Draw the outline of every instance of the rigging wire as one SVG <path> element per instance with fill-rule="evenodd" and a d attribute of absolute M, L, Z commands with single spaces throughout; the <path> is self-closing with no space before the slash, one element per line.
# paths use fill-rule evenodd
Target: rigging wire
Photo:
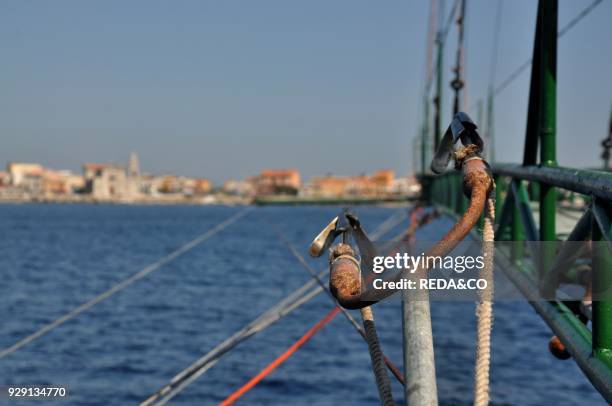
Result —
<path fill-rule="evenodd" d="M 489 162 L 493 163 L 495 162 L 494 117 L 494 97 L 493 95 L 498 63 L 500 37 L 503 13 L 504 0 L 498 0 L 496 7 L 496 14 L 494 22 L 494 35 L 492 44 L 491 55 L 489 80 L 487 92 L 487 103 L 485 135 L 487 141 L 487 155 L 489 158 Z M 480 99 L 478 103 L 482 103 Z M 478 121 L 482 121 L 480 118 Z"/>
<path fill-rule="evenodd" d="M 428 95 L 433 81 L 433 47 L 435 42 L 436 32 L 436 17 L 435 19 L 437 4 L 437 0 L 432 0 L 431 3 L 428 21 L 427 39 L 426 42 L 427 43 L 426 50 L 426 65 L 425 69 L 426 73 L 425 98 Z"/>
<path fill-rule="evenodd" d="M 453 17 L 455 16 L 458 5 L 460 0 L 455 0 L 447 18 L 446 23 L 443 30 L 442 31 L 442 41 L 445 41 L 448 35 L 453 22 Z"/>
<path fill-rule="evenodd" d="M 604 0 L 595 0 L 582 10 L 563 27 L 558 31 L 557 38 L 561 38 L 577 25 L 577 23 L 593 11 Z M 519 75 L 531 65 L 533 59 L 528 59 L 518 67 L 503 81 L 494 89 L 494 96 L 496 96 L 504 90 L 519 77 Z"/>
<path fill-rule="evenodd" d="M 317 274 L 297 251 L 303 265 L 314 274 L 313 278 L 301 288 L 284 299 L 242 329 L 235 333 L 173 377 L 170 381 L 141 403 L 141 406 L 158 405 L 164 405 L 181 392 L 208 370 L 214 366 L 223 355 L 256 333 L 263 330 L 311 298 L 299 304 L 294 303 L 299 295 L 298 291 L 303 293 L 305 287 L 310 288 L 317 284 L 321 285 L 310 293 L 314 296 L 329 289 L 321 279 L 327 272 L 327 268 Z M 406 219 L 406 214 L 402 211 L 397 211 L 379 225 L 372 235 L 374 239 L 379 238 Z M 340 309 L 346 317 L 362 336 L 366 336 L 361 327 L 346 310 Z M 401 372 L 396 368 L 391 372 L 400 380 L 404 380 Z M 297 305 L 290 310 L 286 309 L 279 313 L 287 304 Z M 391 362 L 385 357 L 385 361 Z"/>
<path fill-rule="evenodd" d="M 419 127 L 416 133 L 420 135 L 421 143 L 425 145 L 429 137 L 429 129 L 428 125 L 429 121 L 429 106 L 428 99 L 433 79 L 433 66 L 432 62 L 433 56 L 433 47 L 436 40 L 436 19 L 435 17 L 437 8 L 438 0 L 430 0 L 429 16 L 427 26 L 426 48 L 425 59 L 425 78 L 422 93 L 423 109 Z M 427 159 L 425 152 L 425 147 L 423 147 L 420 159 L 420 164 L 423 171 L 425 170 L 425 163 Z"/>
<path fill-rule="evenodd" d="M 253 208 L 247 207 L 232 216 L 174 251 L 118 283 L 112 287 L 88 301 L 78 306 L 51 322 L 45 325 L 34 332 L 18 341 L 14 344 L 0 351 L 0 360 L 35 340 L 74 318 L 99 303 L 144 277 L 174 260 L 197 246 L 223 230 L 241 218 Z"/>
<path fill-rule="evenodd" d="M 499 46 L 499 40 L 500 36 L 503 11 L 503 0 L 498 0 L 497 3 L 495 20 L 494 21 L 494 35 L 492 45 L 490 66 L 489 83 L 490 88 L 492 88 L 494 83 L 497 69 L 498 54 Z"/>
<path fill-rule="evenodd" d="M 324 290 L 313 281 L 309 281 L 252 321 L 247 325 L 226 339 L 171 379 L 172 380 L 140 404 L 141 406 L 156 405 L 164 405 L 170 400 L 203 374 L 210 369 L 227 353 L 239 344 L 257 333 L 262 331 L 312 299 Z M 327 272 L 322 270 L 321 276 Z"/>
<path fill-rule="evenodd" d="M 456 21 L 458 31 L 458 35 L 456 55 L 456 64 L 453 69 L 455 73 L 455 77 L 451 83 L 451 86 L 454 90 L 455 94 L 453 108 L 453 115 L 457 114 L 460 110 L 462 91 L 464 87 L 465 83 L 463 79 L 464 67 L 463 65 L 464 61 L 464 53 L 465 23 L 466 0 L 460 0 L 461 3 Z"/>
<path fill-rule="evenodd" d="M 446 40 L 453 22 L 453 17 L 455 16 L 458 5 L 460 0 L 455 0 L 451 9 L 447 17 L 446 22 L 443 27 L 441 26 L 436 38 L 435 42 L 439 42 L 444 43 Z M 435 64 L 432 64 L 432 66 L 436 66 L 439 64 L 439 60 L 436 58 Z M 426 87 L 426 89 L 430 89 L 431 85 L 430 82 Z M 426 92 L 426 96 L 429 94 Z M 442 4 L 439 6 L 442 7 Z M 430 76 L 433 77 L 433 75 Z"/>
<path fill-rule="evenodd" d="M 335 306 L 325 317 L 320 320 L 313 326 L 293 344 L 246 383 L 219 403 L 219 406 L 229 406 L 254 387 L 262 380 L 284 362 L 309 340 L 321 329 L 331 321 L 340 311 L 340 306 Z"/>

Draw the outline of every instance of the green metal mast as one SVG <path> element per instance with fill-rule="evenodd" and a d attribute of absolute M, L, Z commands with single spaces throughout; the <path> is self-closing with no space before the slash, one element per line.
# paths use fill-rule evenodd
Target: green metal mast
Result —
<path fill-rule="evenodd" d="M 442 109 L 443 87 L 443 70 L 444 48 L 443 18 L 444 16 L 444 1 L 440 0 L 438 12 L 439 13 L 438 24 L 439 25 L 436 37 L 436 51 L 437 55 L 436 60 L 436 93 L 433 101 L 435 109 L 434 128 L 434 151 L 437 151 L 440 142 L 442 129 L 442 115 L 441 113 Z"/>
<path fill-rule="evenodd" d="M 541 91 L 539 122 L 540 156 L 540 164 L 544 167 L 556 167 L 556 86 L 557 64 L 557 40 L 558 0 L 541 0 L 539 6 L 541 10 L 541 63 L 539 67 L 539 84 Z M 545 241 L 556 241 L 556 205 L 557 195 L 555 187 L 544 183 L 540 183 L 540 240 Z M 553 263 L 555 253 L 552 247 L 545 247 L 542 253 L 541 271 L 547 272 Z"/>
<path fill-rule="evenodd" d="M 495 163 L 495 154 L 494 131 L 494 91 L 492 87 L 489 90 L 487 100 L 487 108 L 486 121 L 487 127 L 488 149 L 488 159 L 491 164 Z"/>

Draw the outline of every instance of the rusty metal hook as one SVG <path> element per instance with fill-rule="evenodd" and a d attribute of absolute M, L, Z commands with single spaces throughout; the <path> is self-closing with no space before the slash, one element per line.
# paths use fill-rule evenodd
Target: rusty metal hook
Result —
<path fill-rule="evenodd" d="M 453 119 L 445 133 L 440 143 L 439 147 L 434 156 L 431 163 L 431 169 L 434 173 L 439 174 L 444 173 L 447 169 L 449 163 L 455 151 L 457 143 L 460 140 L 463 146 L 471 145 L 475 145 L 479 154 L 483 152 L 484 142 L 476 130 L 477 126 L 465 112 L 458 112 Z"/>

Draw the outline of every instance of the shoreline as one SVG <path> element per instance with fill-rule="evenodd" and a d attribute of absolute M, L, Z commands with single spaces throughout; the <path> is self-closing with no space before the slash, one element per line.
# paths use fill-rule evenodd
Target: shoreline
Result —
<path fill-rule="evenodd" d="M 418 200 L 418 197 L 399 196 L 380 198 L 346 197 L 324 198 L 303 198 L 292 196 L 269 196 L 254 198 L 227 196 L 208 196 L 195 198 L 183 197 L 151 198 L 144 198 L 128 200 L 124 199 L 99 199 L 81 196 L 73 196 L 69 197 L 24 198 L 14 199 L 0 199 L 0 205 L 11 204 L 15 205 L 30 204 L 63 204 L 68 205 L 72 204 L 93 205 L 172 205 L 211 206 L 215 205 L 238 206 L 312 206 L 369 205 L 393 207 L 400 206 Z"/>

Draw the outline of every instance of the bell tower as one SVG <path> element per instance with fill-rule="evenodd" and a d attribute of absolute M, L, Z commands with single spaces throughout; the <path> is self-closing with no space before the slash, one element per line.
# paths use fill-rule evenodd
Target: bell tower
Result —
<path fill-rule="evenodd" d="M 137 154 L 133 152 L 130 155 L 130 157 L 128 167 L 128 177 L 135 178 L 139 177 L 140 176 L 140 172 L 139 159 Z"/>

